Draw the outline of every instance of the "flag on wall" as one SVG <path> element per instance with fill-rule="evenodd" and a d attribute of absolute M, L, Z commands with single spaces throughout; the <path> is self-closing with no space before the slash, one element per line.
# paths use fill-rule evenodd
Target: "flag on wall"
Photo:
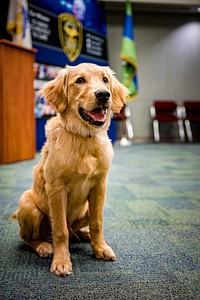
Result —
<path fill-rule="evenodd" d="M 30 29 L 29 17 L 28 12 L 28 8 L 27 1 L 25 0 L 10 0 L 8 12 L 7 22 L 7 26 L 6 26 L 8 33 L 12 35 L 13 39 L 13 42 L 17 44 L 25 47 L 32 48 L 31 34 Z"/>
<path fill-rule="evenodd" d="M 129 102 L 133 100 L 138 94 L 137 68 L 137 57 L 135 45 L 134 41 L 134 37 L 133 20 L 131 3 L 127 0 L 126 3 L 126 12 L 125 17 L 123 34 L 121 43 L 120 56 L 122 60 L 122 82 L 129 90 L 129 97 L 127 98 L 127 102 Z"/>

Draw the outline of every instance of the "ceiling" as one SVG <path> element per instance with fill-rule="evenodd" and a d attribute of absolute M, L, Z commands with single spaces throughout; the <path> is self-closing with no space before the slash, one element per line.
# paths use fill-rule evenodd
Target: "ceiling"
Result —
<path fill-rule="evenodd" d="M 199 7 L 200 9 L 200 0 L 141 0 L 135 1 L 133 0 L 131 1 L 133 9 L 136 11 L 157 12 L 170 13 L 168 12 L 175 13 L 187 13 L 200 14 L 197 9 Z M 104 2 L 107 11 L 119 10 L 124 9 L 124 6 L 126 1 L 124 0 L 101 0 L 101 2 Z"/>

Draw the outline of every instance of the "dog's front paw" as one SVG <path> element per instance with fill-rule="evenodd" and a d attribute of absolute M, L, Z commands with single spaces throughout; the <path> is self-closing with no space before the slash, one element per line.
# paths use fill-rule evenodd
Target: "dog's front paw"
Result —
<path fill-rule="evenodd" d="M 70 275 L 72 272 L 72 265 L 70 260 L 53 260 L 50 271 L 52 271 L 50 272 L 56 275 L 60 275 L 63 276 Z"/>
<path fill-rule="evenodd" d="M 116 260 L 116 257 L 114 252 L 111 247 L 110 247 L 106 244 L 102 244 L 104 245 L 93 246 L 93 251 L 94 249 L 95 256 L 97 259 L 112 260 Z"/>

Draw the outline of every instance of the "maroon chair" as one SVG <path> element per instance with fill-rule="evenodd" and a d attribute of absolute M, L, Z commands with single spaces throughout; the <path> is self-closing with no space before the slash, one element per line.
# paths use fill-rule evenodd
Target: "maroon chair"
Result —
<path fill-rule="evenodd" d="M 193 134 L 191 128 L 191 123 L 198 124 L 200 124 L 200 101 L 195 101 L 185 100 L 183 103 L 183 107 L 184 121 L 187 135 L 188 139 L 189 142 L 193 142 Z"/>
<path fill-rule="evenodd" d="M 182 111 L 181 107 L 177 106 L 176 102 L 172 100 L 155 100 L 153 104 L 150 108 L 150 112 L 153 122 L 153 126 L 154 138 L 155 142 L 159 142 L 160 140 L 159 125 L 159 123 L 177 123 L 181 142 L 184 142 L 185 140 L 184 128 L 183 124 L 182 115 Z"/>

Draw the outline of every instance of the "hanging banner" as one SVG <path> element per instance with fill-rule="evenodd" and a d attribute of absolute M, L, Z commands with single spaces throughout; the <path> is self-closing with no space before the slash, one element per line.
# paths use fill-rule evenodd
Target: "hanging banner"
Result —
<path fill-rule="evenodd" d="M 106 25 L 103 7 L 98 1 L 92 0 L 76 0 L 66 1 L 56 0 L 52 1 L 44 0 L 31 0 L 29 3 L 29 17 L 30 19 L 33 47 L 37 49 L 36 59 L 38 62 L 61 66 L 78 64 L 82 62 L 89 62 L 96 63 L 100 65 L 108 65 L 106 31 Z"/>

